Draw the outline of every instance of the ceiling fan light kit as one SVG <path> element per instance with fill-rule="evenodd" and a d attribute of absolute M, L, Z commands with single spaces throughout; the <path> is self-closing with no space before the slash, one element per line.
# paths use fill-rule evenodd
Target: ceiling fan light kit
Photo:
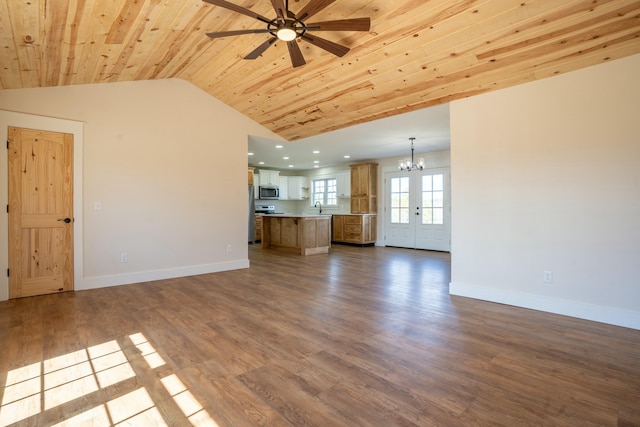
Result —
<path fill-rule="evenodd" d="M 288 27 L 282 27 L 277 30 L 276 33 L 277 38 L 283 41 L 290 41 L 294 40 L 297 36 L 295 29 Z"/>
<path fill-rule="evenodd" d="M 271 38 L 260 45 L 247 55 L 244 59 L 252 60 L 257 58 L 277 40 L 286 41 L 293 67 L 298 67 L 306 63 L 296 40 L 298 37 L 328 52 L 340 57 L 344 56 L 350 48 L 308 33 L 310 31 L 370 31 L 370 18 L 355 18 L 312 23 L 306 25 L 304 21 L 332 4 L 336 0 L 310 0 L 304 8 L 296 14 L 289 10 L 289 0 L 270 0 L 277 16 L 272 20 L 243 7 L 224 0 L 203 0 L 203 1 L 253 18 L 265 24 L 266 28 L 238 30 L 205 33 L 212 39 L 223 37 L 247 34 L 270 34 Z"/>

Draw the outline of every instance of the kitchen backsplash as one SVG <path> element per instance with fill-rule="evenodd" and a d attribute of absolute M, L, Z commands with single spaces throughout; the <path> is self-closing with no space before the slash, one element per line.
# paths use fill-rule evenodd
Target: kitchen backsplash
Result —
<path fill-rule="evenodd" d="M 318 208 L 311 206 L 309 200 L 292 201 L 288 200 L 271 200 L 267 202 L 274 205 L 276 213 L 277 212 L 298 214 L 309 213 L 318 213 Z M 322 206 L 323 213 L 334 214 L 346 214 L 350 213 L 350 199 L 346 198 L 342 199 L 338 199 L 338 207 L 330 207 Z"/>

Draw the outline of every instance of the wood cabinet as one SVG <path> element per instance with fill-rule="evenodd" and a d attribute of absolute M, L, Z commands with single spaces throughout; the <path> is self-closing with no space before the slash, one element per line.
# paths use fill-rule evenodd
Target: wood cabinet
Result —
<path fill-rule="evenodd" d="M 350 215 L 333 215 L 332 219 L 333 223 L 332 228 L 332 241 L 336 242 L 358 244 L 363 245 L 374 244 L 376 240 L 377 218 L 376 214 L 352 214 Z"/>
<path fill-rule="evenodd" d="M 262 227 L 263 231 L 262 248 L 274 248 L 302 255 L 311 255 L 324 253 L 328 253 L 331 246 L 331 217 L 327 215 L 282 215 L 277 214 L 263 216 L 263 222 Z"/>
<path fill-rule="evenodd" d="M 248 170 L 248 185 L 254 185 L 254 177 L 255 177 L 254 173 L 254 169 L 253 167 L 249 167 Z"/>
<path fill-rule="evenodd" d="M 350 181 L 351 187 L 351 214 L 373 214 L 377 213 L 377 163 L 364 163 L 358 164 L 350 165 L 351 171 L 351 177 Z"/>
<path fill-rule="evenodd" d="M 262 237 L 262 215 L 256 215 L 255 218 L 255 241 L 261 241 Z"/>

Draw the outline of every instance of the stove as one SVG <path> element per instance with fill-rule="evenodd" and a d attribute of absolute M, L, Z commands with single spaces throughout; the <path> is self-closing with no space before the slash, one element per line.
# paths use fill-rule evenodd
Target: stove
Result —
<path fill-rule="evenodd" d="M 275 206 L 273 205 L 256 204 L 255 207 L 255 213 L 258 214 L 274 214 L 275 212 Z"/>

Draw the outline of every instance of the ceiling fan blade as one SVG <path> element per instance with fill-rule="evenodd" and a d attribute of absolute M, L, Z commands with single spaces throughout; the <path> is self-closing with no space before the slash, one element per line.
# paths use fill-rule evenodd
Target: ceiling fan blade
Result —
<path fill-rule="evenodd" d="M 277 37 L 272 37 L 259 46 L 246 56 L 245 55 L 244 59 L 251 60 L 257 59 L 262 53 L 277 41 Z"/>
<path fill-rule="evenodd" d="M 335 55 L 340 57 L 344 56 L 348 51 L 349 53 L 350 48 L 330 41 L 308 33 L 302 35 L 301 38 L 331 53 Z"/>
<path fill-rule="evenodd" d="M 283 22 L 287 16 L 287 9 L 284 0 L 271 0 L 271 2 L 276 13 L 279 19 L 280 18 Z"/>
<path fill-rule="evenodd" d="M 246 34 L 252 34 L 269 33 L 269 29 L 246 29 L 242 30 L 234 30 L 222 32 L 211 32 L 205 34 L 211 38 L 218 38 Z"/>
<path fill-rule="evenodd" d="M 228 9 L 251 17 L 266 23 L 269 23 L 271 20 L 250 10 L 240 6 L 234 4 L 224 0 L 202 0 L 205 2 Z"/>
<path fill-rule="evenodd" d="M 295 40 L 291 41 L 288 41 L 287 44 L 289 51 L 293 67 L 298 67 L 306 64 L 306 62 L 299 47 L 297 42 Z"/>
<path fill-rule="evenodd" d="M 366 17 L 367 18 L 358 18 L 339 20 L 311 23 L 306 25 L 309 30 L 320 31 L 369 31 L 370 27 L 370 18 Z"/>
<path fill-rule="evenodd" d="M 310 0 L 304 8 L 296 15 L 299 20 L 304 20 L 314 15 L 328 6 L 336 0 Z"/>

